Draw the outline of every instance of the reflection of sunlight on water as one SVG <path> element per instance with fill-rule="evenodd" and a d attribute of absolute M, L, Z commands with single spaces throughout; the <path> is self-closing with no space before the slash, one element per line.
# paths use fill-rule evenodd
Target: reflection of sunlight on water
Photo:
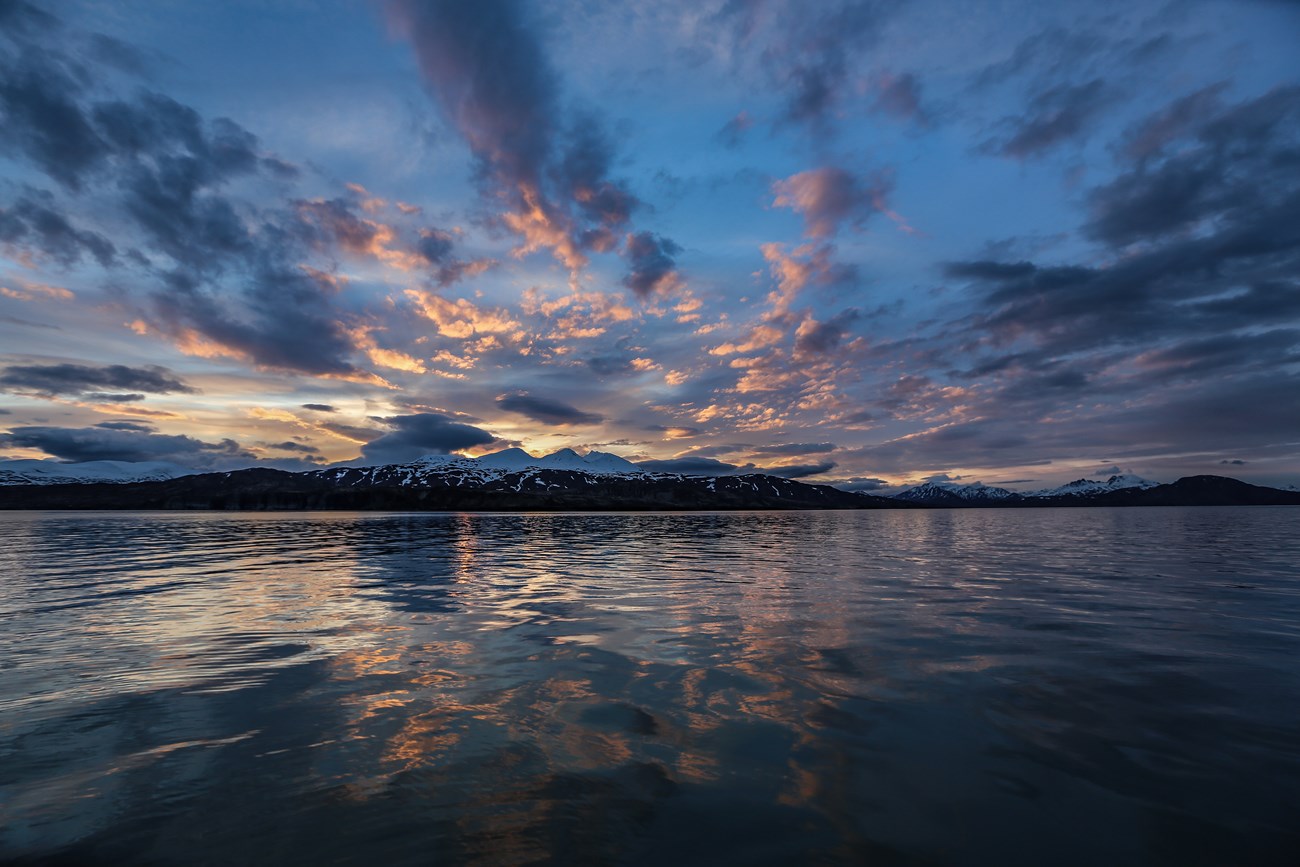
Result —
<path fill-rule="evenodd" d="M 78 845 L 101 855 L 147 837 L 169 861 L 197 834 L 232 862 L 272 840 L 292 840 L 294 860 L 351 860 L 349 833 L 369 841 L 365 860 L 417 860 L 431 845 L 458 863 L 509 863 L 531 859 L 608 860 L 645 835 L 678 841 L 698 862 L 720 854 L 701 841 L 737 833 L 781 860 L 863 861 L 891 852 L 944 860 L 935 842 L 957 832 L 989 860 L 1009 863 L 998 841 L 1019 834 L 1030 853 L 1045 809 L 1085 862 L 1136 851 L 1089 834 L 1089 820 L 1137 821 L 1124 812 L 1167 802 L 1240 845 L 1224 815 L 1250 807 L 1257 840 L 1285 834 L 1285 798 L 1266 805 L 1219 780 L 1230 769 L 1297 760 L 1269 746 L 1295 739 L 1296 675 L 1289 662 L 1300 645 L 1289 523 L 1255 510 L 1255 552 L 1189 543 L 1214 512 L 1146 514 L 1011 512 L 518 515 L 3 515 L 10 546 L 0 553 L 0 637 L 10 651 L 0 673 L 0 854 Z M 1252 569 L 1256 596 L 1223 595 L 1221 575 Z M 1290 699 L 1254 707 L 1242 684 Z M 1172 834 L 1193 820 L 1163 817 Z"/>

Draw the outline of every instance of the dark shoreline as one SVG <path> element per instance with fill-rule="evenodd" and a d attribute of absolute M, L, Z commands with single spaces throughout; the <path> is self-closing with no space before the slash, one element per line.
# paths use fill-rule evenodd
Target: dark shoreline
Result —
<path fill-rule="evenodd" d="M 971 502 L 956 497 L 932 502 L 907 501 L 848 492 L 824 485 L 811 485 L 771 476 L 689 477 L 683 476 L 603 477 L 567 471 L 553 471 L 506 477 L 488 484 L 462 486 L 449 484 L 379 485 L 341 481 L 315 473 L 307 474 L 257 469 L 181 477 L 164 481 L 112 484 L 17 485 L 0 487 L 0 510 L 159 511 L 595 512 L 918 509 L 946 508 L 1009 509 L 1169 506 L 1300 505 L 1300 492 L 1266 488 L 1219 476 L 1196 476 L 1148 489 L 1124 489 L 1091 496 L 1027 497 Z M 525 483 L 547 486 L 542 490 L 523 490 Z"/>

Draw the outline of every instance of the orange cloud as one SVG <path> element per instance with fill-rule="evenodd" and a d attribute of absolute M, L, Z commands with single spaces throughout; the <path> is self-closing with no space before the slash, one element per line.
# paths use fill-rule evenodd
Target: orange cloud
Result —
<path fill-rule="evenodd" d="M 21 289 L 16 289 L 6 286 L 0 285 L 0 296 L 27 302 L 35 301 L 44 298 L 59 300 L 71 300 L 75 298 L 74 293 L 66 288 L 20 280 L 13 280 Z"/>
<path fill-rule="evenodd" d="M 452 301 L 430 291 L 411 289 L 405 292 L 420 313 L 436 325 L 443 336 L 464 339 L 480 334 L 492 334 L 513 332 L 521 327 L 519 322 L 511 318 L 505 309 L 484 309 L 463 298 Z"/>

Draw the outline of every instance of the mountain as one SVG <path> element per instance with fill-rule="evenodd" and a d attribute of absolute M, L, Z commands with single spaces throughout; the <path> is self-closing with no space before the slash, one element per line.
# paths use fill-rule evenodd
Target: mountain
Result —
<path fill-rule="evenodd" d="M 930 505 L 960 506 L 967 505 L 985 505 L 1018 499 L 1021 496 L 1005 489 L 977 483 L 963 485 L 946 482 L 927 482 L 892 495 L 894 499 Z"/>
<path fill-rule="evenodd" d="M 476 459 L 445 455 L 426 457 L 406 464 L 331 468 L 295 473 L 262 468 L 196 475 L 170 464 L 11 462 L 0 486 L 0 509 L 152 509 L 538 511 L 802 509 L 1073 507 L 1106 506 L 1300 505 L 1300 492 L 1271 489 L 1217 476 L 1186 477 L 1166 486 L 1116 477 L 1105 483 L 1070 484 L 1029 497 L 983 484 L 926 483 L 887 499 L 763 474 L 708 476 L 646 472 L 617 456 L 594 452 L 583 457 L 567 449 L 537 459 L 517 448 Z"/>
<path fill-rule="evenodd" d="M 168 462 L 128 462 L 107 460 L 73 463 L 64 463 L 48 460 L 20 459 L 0 462 L 0 486 L 17 485 L 55 485 L 100 483 L 119 484 L 170 479 L 195 473 L 193 471 Z"/>
<path fill-rule="evenodd" d="M 188 476 L 164 481 L 113 484 L 13 485 L 0 488 L 0 509 L 208 509 L 289 510 L 312 509 L 413 511 L 591 511 L 898 508 L 907 504 L 761 474 L 711 477 L 639 472 L 595 472 L 530 466 L 520 470 L 483 466 L 469 459 L 425 460 L 403 465 L 325 469 L 298 473 L 259 468 Z M 565 454 L 560 462 L 573 460 Z"/>
<path fill-rule="evenodd" d="M 592 451 L 582 456 L 567 448 L 536 458 L 520 448 L 512 448 L 475 458 L 456 455 L 429 455 L 405 466 L 412 467 L 413 479 L 434 472 L 458 472 L 467 478 L 485 479 L 498 477 L 501 472 L 518 472 L 532 467 L 578 471 L 596 475 L 638 473 L 643 472 L 635 464 L 614 454 Z M 48 460 L 0 460 L 0 486 L 16 485 L 118 483 L 165 480 L 200 472 L 165 462 L 146 462 L 98 461 L 75 463 L 64 463 Z M 391 467 L 374 468 L 384 477 L 392 476 Z"/>
<path fill-rule="evenodd" d="M 1300 493 L 1253 485 L 1231 478 L 1207 475 L 1180 478 L 1174 483 L 1145 488 L 1126 488 L 1083 498 L 1089 505 L 1112 506 L 1187 506 L 1222 505 L 1300 505 Z M 1070 505 L 1071 498 L 1054 498 L 1057 504 Z"/>
<path fill-rule="evenodd" d="M 1133 488 L 1144 489 L 1156 487 L 1158 483 L 1130 474 L 1111 475 L 1106 481 L 1082 478 L 1057 487 L 1024 494 L 1028 497 L 1090 496 L 1112 491 Z"/>

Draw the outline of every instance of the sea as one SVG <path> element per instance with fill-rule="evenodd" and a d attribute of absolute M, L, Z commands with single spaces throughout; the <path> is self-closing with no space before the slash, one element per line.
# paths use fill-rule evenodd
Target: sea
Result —
<path fill-rule="evenodd" d="M 1241 865 L 1300 865 L 1300 507 L 1233 507 L 590 514 L 0 512 L 0 861 L 22 864 L 295 865 L 520 864 Z"/>

